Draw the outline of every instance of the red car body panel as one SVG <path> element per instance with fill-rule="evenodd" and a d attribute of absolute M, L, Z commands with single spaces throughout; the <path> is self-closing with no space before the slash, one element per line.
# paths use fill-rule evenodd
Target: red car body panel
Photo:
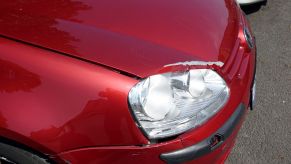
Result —
<path fill-rule="evenodd" d="M 130 89 L 136 82 L 136 80 L 98 66 L 37 48 L 4 39 L 0 39 L 1 58 L 0 63 L 1 91 L 0 96 L 1 130 L 8 130 L 12 132 L 16 132 L 51 149 L 55 152 L 59 152 L 75 148 L 93 146 L 122 145 L 135 145 L 148 143 L 136 125 L 129 112 L 127 102 L 127 96 Z"/>
<path fill-rule="evenodd" d="M 164 163 L 160 159 L 160 154 L 177 150 L 191 146 L 200 142 L 214 133 L 227 121 L 234 112 L 236 108 L 240 103 L 249 104 L 251 84 L 253 79 L 255 66 L 255 50 L 249 51 L 238 44 L 236 48 L 232 53 L 235 57 L 230 62 L 234 65 L 239 66 L 230 68 L 226 66 L 220 71 L 222 75 L 224 71 L 228 76 L 231 72 L 235 72 L 235 76 L 229 78 L 227 82 L 231 92 L 230 98 L 228 104 L 217 114 L 206 123 L 203 125 L 179 136 L 175 139 L 168 142 L 146 146 L 120 146 L 87 148 L 64 152 L 56 155 L 74 163 L 83 163 L 81 162 L 90 163 L 144 163 Z M 221 146 L 210 153 L 204 156 L 188 162 L 186 163 L 223 163 L 227 157 L 235 142 L 235 139 L 244 119 L 241 119 L 239 123 L 235 128 L 233 132 Z M 247 114 L 245 110 L 244 115 Z"/>
<path fill-rule="evenodd" d="M 203 1 L 187 0 L 182 2 L 173 0 L 168 1 L 158 0 L 136 1 L 132 0 L 118 1 L 105 1 L 87 0 L 77 1 L 65 0 L 61 1 L 57 0 L 40 0 L 38 1 L 9 1 L 1 2 L 0 11 L 0 34 L 23 41 L 89 60 L 136 75 L 140 77 L 145 77 L 157 72 L 165 65 L 178 62 L 198 60 L 205 61 L 218 61 L 225 62 L 234 43 L 237 37 L 238 27 L 238 17 L 237 10 L 234 0 L 228 0 L 223 1 L 211 0 Z"/>
<path fill-rule="evenodd" d="M 56 0 L 48 1 L 39 0 L 37 1 L 9 1 L 1 2 L 0 13 L 0 69 L 0 137 L 19 143 L 57 159 L 74 163 L 161 163 L 160 154 L 182 149 L 198 143 L 217 131 L 231 116 L 240 103 L 248 107 L 255 66 L 255 49 L 249 49 L 243 35 L 242 27 L 248 25 L 242 13 L 233 0 L 218 1 L 214 0 L 201 1 L 187 0 L 182 2 L 178 1 L 164 1 L 160 0 L 140 1 L 129 0 L 123 1 L 98 1 L 92 0 L 72 1 L 68 0 L 60 1 Z M 165 65 L 186 61 L 201 61 L 222 62 L 224 66 L 200 66 L 214 69 L 225 79 L 230 91 L 230 97 L 228 102 L 217 114 L 204 124 L 199 127 L 166 141 L 158 143 L 152 143 L 145 137 L 137 126 L 130 112 L 127 100 L 129 90 L 142 78 L 164 71 L 170 71 L 181 67 L 164 68 Z M 210 153 L 191 162 L 211 163 L 224 161 L 230 151 L 242 122 L 241 120 L 230 137 L 221 146 Z"/>
<path fill-rule="evenodd" d="M 132 164 L 136 163 L 145 164 L 151 163 L 160 164 L 165 163 L 160 160 L 159 155 L 170 150 L 176 150 L 181 149 L 181 145 L 176 142 L 171 143 L 167 143 L 164 145 L 156 145 L 152 147 L 145 148 L 137 147 L 128 147 L 92 148 L 81 149 L 60 154 L 59 156 L 73 163 L 86 163 L 90 164 L 99 163 L 132 163 Z M 234 134 L 219 148 L 214 151 L 213 152 L 195 160 L 186 163 L 201 163 L 203 164 L 223 163 L 227 157 L 230 151 L 234 144 L 237 133 L 240 126 L 236 130 Z"/>

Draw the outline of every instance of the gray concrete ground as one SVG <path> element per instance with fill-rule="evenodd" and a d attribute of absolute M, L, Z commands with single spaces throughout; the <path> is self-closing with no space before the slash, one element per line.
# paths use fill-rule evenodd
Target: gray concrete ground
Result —
<path fill-rule="evenodd" d="M 256 109 L 250 112 L 240 131 L 236 144 L 226 163 L 244 163 L 248 164 L 255 163 L 260 163 L 264 164 L 271 163 L 287 163 L 291 164 L 291 0 L 269 0 L 266 6 L 264 6 L 256 12 L 251 13 L 247 15 L 257 39 L 258 60 L 257 71 L 257 100 Z M 245 9 L 249 12 L 253 9 L 252 8 Z"/>

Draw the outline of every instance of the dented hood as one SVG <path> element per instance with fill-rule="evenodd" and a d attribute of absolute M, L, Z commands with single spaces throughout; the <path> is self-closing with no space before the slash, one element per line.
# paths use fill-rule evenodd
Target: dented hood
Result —
<path fill-rule="evenodd" d="M 172 0 L 146 0 L 142 1 L 132 0 L 124 0 L 120 1 L 116 0 L 79 0 L 48 0 L 27 1 L 19 0 L 13 1 L 2 1 L 0 7 L 0 35 L 61 52 L 133 74 L 140 77 L 144 77 L 155 73 L 166 65 L 187 61 L 198 61 L 217 62 L 224 63 L 230 54 L 236 40 L 238 31 L 238 19 L 237 6 L 233 0 L 186 0 L 182 1 Z"/>

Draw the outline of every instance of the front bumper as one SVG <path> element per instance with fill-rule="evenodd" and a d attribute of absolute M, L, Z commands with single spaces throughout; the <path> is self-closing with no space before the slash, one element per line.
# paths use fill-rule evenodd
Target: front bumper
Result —
<path fill-rule="evenodd" d="M 198 163 L 222 163 L 227 157 L 231 150 L 233 146 L 238 132 L 243 121 L 244 116 L 246 113 L 246 106 L 241 103 L 226 123 L 208 138 L 202 141 L 191 146 L 185 148 L 181 142 L 177 141 L 165 142 L 165 143 L 148 146 L 126 146 L 108 147 L 86 148 L 67 152 L 59 154 L 58 157 L 64 159 L 70 163 L 137 163 L 141 164 L 152 163 Z M 221 136 L 220 141 L 213 145 L 213 138 L 217 136 Z M 175 151 L 169 152 L 169 150 L 177 150 Z"/>
<path fill-rule="evenodd" d="M 194 145 L 180 150 L 161 154 L 160 158 L 166 162 L 169 163 L 182 163 L 196 159 L 212 152 L 213 151 L 225 142 L 231 135 L 237 127 L 241 121 L 244 115 L 245 111 L 245 106 L 244 104 L 240 104 L 236 110 L 232 115 L 228 121 L 216 132 L 206 139 L 197 144 Z"/>

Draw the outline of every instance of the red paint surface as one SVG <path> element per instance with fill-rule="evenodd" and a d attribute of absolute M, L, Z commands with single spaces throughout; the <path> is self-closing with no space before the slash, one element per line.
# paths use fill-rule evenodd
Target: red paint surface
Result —
<path fill-rule="evenodd" d="M 95 148 L 89 148 L 66 152 L 58 155 L 59 156 L 72 162 L 73 163 L 86 163 L 90 164 L 99 163 L 133 163 L 146 164 L 150 163 L 161 164 L 166 162 L 161 161 L 159 157 L 160 154 L 171 151 L 181 149 L 181 145 L 177 142 L 172 142 L 174 143 L 169 143 L 156 145 L 148 147 L 111 147 L 101 148 L 103 147 Z M 223 163 L 229 154 L 232 147 L 235 141 L 236 136 L 241 124 L 235 129 L 234 133 L 233 133 L 220 147 L 209 154 L 194 160 L 186 163 L 193 164 L 200 163 L 204 164 Z"/>
<path fill-rule="evenodd" d="M 15 0 L 10 1 L 1 2 L 0 9 L 0 34 L 31 43 L 83 58 L 112 67 L 143 77 L 156 73 L 159 70 L 165 65 L 172 63 L 195 60 L 210 61 L 220 61 L 225 62 L 229 55 L 229 50 L 231 50 L 236 39 L 238 30 L 238 15 L 233 0 L 220 1 L 216 0 L 199 1 L 195 0 L 185 0 L 182 2 L 174 0 L 170 0 L 166 2 L 163 0 L 157 0 L 137 1 L 133 0 L 115 1 L 108 1 L 84 0 L 80 1 L 62 0 L 51 0 L 25 1 Z"/>
<path fill-rule="evenodd" d="M 250 87 L 253 76 L 255 56 L 255 49 L 251 50 L 247 48 L 242 36 L 242 25 L 247 23 L 236 5 L 231 0 L 219 1 L 215 0 L 201 1 L 187 0 L 182 2 L 170 0 L 166 4 L 163 0 L 137 1 L 132 0 L 120 1 L 101 1 L 89 0 L 77 1 L 65 0 L 61 1 L 57 0 L 45 1 L 9 1 L 1 2 L 0 9 L 0 35 L 5 36 L 0 38 L 0 136 L 28 146 L 40 152 L 49 154 L 76 163 L 106 163 L 115 162 L 120 163 L 151 162 L 160 163 L 159 154 L 181 149 L 192 145 L 201 141 L 219 129 L 229 118 L 239 103 L 248 104 Z M 128 91 L 139 81 L 134 78 L 124 75 L 110 69 L 110 67 L 142 77 L 154 74 L 164 69 L 164 65 L 191 60 L 214 61 L 220 61 L 226 63 L 222 68 L 214 67 L 225 79 L 230 89 L 230 98 L 225 107 L 205 124 L 187 132 L 170 141 L 147 145 L 148 141 L 137 127 L 129 111 L 127 101 Z M 207 155 L 194 161 L 203 163 L 222 162 L 227 156 L 234 142 L 239 126 L 224 145 Z M 55 52 L 32 46 L 31 44 L 54 50 Z M 18 40 L 24 42 L 16 42 L 7 38 Z"/>
<path fill-rule="evenodd" d="M 133 145 L 146 143 L 146 141 L 135 124 L 129 112 L 127 102 L 127 96 L 130 89 L 137 82 L 135 80 L 98 66 L 36 48 L 4 39 L 0 39 L 0 54 L 1 58 L 0 63 L 0 91 L 0 104 L 1 126 L 4 131 L 7 129 L 18 133 L 57 152 L 80 147 L 95 146 L 120 145 Z"/>

